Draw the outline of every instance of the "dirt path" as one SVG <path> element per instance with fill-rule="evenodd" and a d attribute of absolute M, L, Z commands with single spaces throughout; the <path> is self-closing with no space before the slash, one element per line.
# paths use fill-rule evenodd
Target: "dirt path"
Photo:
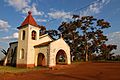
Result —
<path fill-rule="evenodd" d="M 120 80 L 120 63 L 95 63 L 89 62 L 91 63 L 83 63 L 68 65 L 64 65 L 55 67 L 50 70 L 42 70 L 34 71 L 23 73 L 9 73 L 1 74 L 0 76 L 0 80 Z"/>

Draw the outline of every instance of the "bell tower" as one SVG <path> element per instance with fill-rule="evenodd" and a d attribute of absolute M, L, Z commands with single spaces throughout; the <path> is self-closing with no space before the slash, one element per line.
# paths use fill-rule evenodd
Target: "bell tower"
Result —
<path fill-rule="evenodd" d="M 37 24 L 33 17 L 32 18 L 32 14 L 29 10 L 28 15 L 26 18 L 18 28 L 19 32 L 18 45 L 17 55 L 17 59 L 16 66 L 19 67 L 34 67 L 34 59 L 35 61 L 34 57 L 35 53 L 34 55 L 35 50 L 34 52 L 34 47 L 33 47 L 36 40 L 39 40 L 39 32 L 40 28 Z"/>

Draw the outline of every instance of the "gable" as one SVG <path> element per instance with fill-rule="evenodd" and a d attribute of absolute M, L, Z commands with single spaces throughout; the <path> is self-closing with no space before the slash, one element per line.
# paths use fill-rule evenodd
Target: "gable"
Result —
<path fill-rule="evenodd" d="M 64 38 L 59 38 L 61 39 L 56 40 L 51 43 L 51 45 L 59 45 L 57 46 L 61 45 L 65 46 L 69 48 L 70 48 L 68 44 L 62 39 Z"/>

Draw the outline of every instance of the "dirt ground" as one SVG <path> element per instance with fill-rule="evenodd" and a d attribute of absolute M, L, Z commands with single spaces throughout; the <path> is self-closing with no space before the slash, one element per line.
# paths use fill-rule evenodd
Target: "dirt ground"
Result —
<path fill-rule="evenodd" d="M 84 62 L 80 62 L 82 63 L 76 63 L 69 65 L 58 65 L 55 67 L 51 69 L 40 70 L 27 72 L 21 73 L 1 73 L 0 76 L 0 80 L 120 80 L 120 63 L 100 63 L 86 62 L 88 63 Z"/>

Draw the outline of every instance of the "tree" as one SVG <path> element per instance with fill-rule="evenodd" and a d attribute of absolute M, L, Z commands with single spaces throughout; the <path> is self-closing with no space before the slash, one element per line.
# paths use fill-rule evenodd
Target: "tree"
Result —
<path fill-rule="evenodd" d="M 69 22 L 62 22 L 62 23 L 59 27 L 58 29 L 61 33 L 62 34 L 65 41 L 67 42 L 71 49 L 71 54 L 75 56 L 76 60 L 78 56 L 78 54 L 82 54 L 86 55 L 85 58 L 85 59 L 87 62 L 89 58 L 90 59 L 91 54 L 94 53 L 98 53 L 102 52 L 102 48 L 101 48 L 102 46 L 101 45 L 105 44 L 105 43 L 108 39 L 107 40 L 107 36 L 104 35 L 103 30 L 107 28 L 111 27 L 109 22 L 104 21 L 104 19 L 97 19 L 92 16 L 84 16 L 80 18 L 78 15 L 73 15 L 73 20 Z M 113 50 L 108 50 L 111 51 Z"/>
<path fill-rule="evenodd" d="M 40 31 L 40 36 L 44 34 L 45 34 L 46 29 L 45 26 L 41 26 L 37 25 L 41 28 Z"/>
<path fill-rule="evenodd" d="M 7 55 L 7 53 L 5 49 L 2 49 L 1 52 L 5 55 Z"/>
<path fill-rule="evenodd" d="M 56 30 L 46 30 L 45 33 L 49 35 L 52 39 L 56 40 L 56 39 L 60 38 L 60 35 L 58 31 Z"/>
<path fill-rule="evenodd" d="M 111 60 L 111 58 L 114 53 L 111 53 L 112 50 L 117 49 L 117 46 L 115 45 L 110 45 L 102 44 L 100 48 L 101 48 L 101 55 L 104 60 Z"/>
<path fill-rule="evenodd" d="M 76 49 L 78 49 L 77 45 L 78 47 L 78 43 L 80 43 L 79 32 L 76 31 L 77 28 L 73 22 L 71 21 L 70 23 L 64 22 L 62 22 L 62 23 L 58 29 L 61 33 L 63 38 L 64 38 L 64 39 L 68 44 L 70 47 L 71 51 L 71 55 L 75 55 L 75 60 L 77 58 L 77 54 L 76 53 L 80 52 Z M 78 40 L 79 38 L 79 42 Z"/>

